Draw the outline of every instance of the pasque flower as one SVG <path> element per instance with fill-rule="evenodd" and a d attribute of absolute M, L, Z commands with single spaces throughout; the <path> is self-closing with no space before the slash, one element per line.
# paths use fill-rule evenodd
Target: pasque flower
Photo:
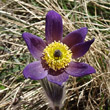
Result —
<path fill-rule="evenodd" d="M 76 77 L 80 77 L 91 74 L 91 73 L 95 73 L 95 69 L 91 66 L 87 64 L 79 62 L 75 62 L 72 60 L 82 56 L 88 51 L 91 45 L 94 41 L 94 39 L 90 40 L 85 42 L 84 40 L 88 31 L 89 30 L 85 27 L 81 28 L 70 33 L 67 36 L 63 38 L 62 35 L 63 32 L 62 19 L 60 15 L 54 11 L 49 11 L 46 16 L 46 27 L 45 31 L 46 41 L 45 41 L 38 37 L 29 33 L 25 32 L 22 35 L 22 36 L 26 43 L 30 52 L 34 58 L 38 59 L 38 61 L 33 62 L 27 65 L 24 70 L 23 73 L 26 78 L 29 78 L 33 80 L 38 80 L 42 79 L 46 77 L 48 80 L 49 81 L 56 84 L 61 85 L 69 78 L 69 75 Z"/>

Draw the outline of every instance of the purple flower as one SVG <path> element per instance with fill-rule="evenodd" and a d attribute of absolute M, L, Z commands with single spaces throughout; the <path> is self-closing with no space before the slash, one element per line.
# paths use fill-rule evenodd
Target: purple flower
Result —
<path fill-rule="evenodd" d="M 45 32 L 46 30 L 46 41 L 44 41 L 40 38 L 36 36 L 26 32 L 22 34 L 22 36 L 26 43 L 30 52 L 34 58 L 38 59 L 40 61 L 36 61 L 31 63 L 26 66 L 23 72 L 24 76 L 33 80 L 38 80 L 42 79 L 46 77 L 49 81 L 57 84 L 60 85 L 64 82 L 69 78 L 69 75 L 76 77 L 80 77 L 94 73 L 95 73 L 95 69 L 89 65 L 84 63 L 76 62 L 75 62 L 72 60 L 82 56 L 89 50 L 90 46 L 94 41 L 94 39 L 84 42 L 84 40 L 88 31 L 89 30 L 85 27 L 79 29 L 68 34 L 66 37 L 62 38 L 63 28 L 62 23 L 62 19 L 60 15 L 54 11 L 49 11 L 46 16 L 46 27 Z"/>

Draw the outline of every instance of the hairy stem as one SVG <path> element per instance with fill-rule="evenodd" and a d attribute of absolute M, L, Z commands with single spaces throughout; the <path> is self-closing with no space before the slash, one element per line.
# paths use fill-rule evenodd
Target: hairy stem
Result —
<path fill-rule="evenodd" d="M 57 106 L 55 106 L 54 110 L 59 110 L 61 109 Z"/>

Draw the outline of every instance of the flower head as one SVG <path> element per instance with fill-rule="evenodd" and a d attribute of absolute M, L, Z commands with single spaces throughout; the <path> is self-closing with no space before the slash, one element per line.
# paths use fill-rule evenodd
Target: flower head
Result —
<path fill-rule="evenodd" d="M 44 41 L 40 38 L 36 36 L 26 32 L 22 34 L 22 36 L 26 43 L 30 52 L 33 56 L 35 58 L 39 60 L 31 63 L 26 66 L 23 72 L 24 76 L 27 78 L 33 79 L 34 80 L 38 80 L 42 79 L 46 77 L 49 81 L 57 84 L 60 85 L 68 79 L 69 75 L 76 77 L 81 77 L 90 74 L 95 73 L 95 69 L 91 66 L 87 64 L 78 62 L 74 62 L 73 60 L 82 56 L 88 51 L 91 45 L 94 41 L 94 39 L 84 42 L 88 29 L 85 27 L 79 29 L 68 34 L 66 37 L 62 38 L 63 28 L 62 23 L 62 19 L 60 15 L 54 11 L 49 11 L 46 16 L 46 30 L 45 28 L 46 34 L 46 42 Z"/>
<path fill-rule="evenodd" d="M 42 59 L 45 60 L 49 67 L 50 68 L 54 70 L 55 71 L 62 69 L 69 65 L 69 64 L 72 60 L 72 53 L 70 49 L 69 51 L 69 47 L 66 45 L 60 42 L 57 42 L 55 41 L 53 42 L 46 47 L 43 52 L 43 56 Z"/>

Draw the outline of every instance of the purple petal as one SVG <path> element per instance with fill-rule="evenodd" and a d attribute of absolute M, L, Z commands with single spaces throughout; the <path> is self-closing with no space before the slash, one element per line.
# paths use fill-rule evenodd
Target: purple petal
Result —
<path fill-rule="evenodd" d="M 84 63 L 72 62 L 71 62 L 66 70 L 66 72 L 70 75 L 74 76 L 75 77 L 80 77 L 91 74 L 96 72 L 94 68 L 93 67 L 89 65 Z"/>
<path fill-rule="evenodd" d="M 54 11 L 52 10 L 48 12 L 46 16 L 46 37 L 47 43 L 50 43 L 54 41 L 54 40 L 57 41 L 61 40 L 62 38 L 63 28 L 62 24 L 62 20 L 61 16 L 57 13 Z"/>
<path fill-rule="evenodd" d="M 84 27 L 82 28 L 81 28 L 70 33 L 64 38 L 62 42 L 71 48 L 72 46 L 78 43 L 84 42 L 84 40 L 88 31 L 89 30 L 85 27 Z"/>
<path fill-rule="evenodd" d="M 94 41 L 96 39 L 91 39 L 93 40 L 89 40 L 89 41 L 77 44 L 72 47 L 71 50 L 73 54 L 73 56 L 71 57 L 76 58 L 83 56 L 89 49 L 91 45 Z"/>
<path fill-rule="evenodd" d="M 26 43 L 30 52 L 33 56 L 34 57 L 37 59 L 41 59 L 40 58 L 42 54 L 42 50 L 43 51 L 46 45 L 44 41 L 40 38 L 36 36 L 26 32 L 27 33 L 23 33 L 22 36 Z"/>
<path fill-rule="evenodd" d="M 47 79 L 51 82 L 52 82 L 61 86 L 63 83 L 64 82 L 66 82 L 69 77 L 69 75 L 65 73 L 62 73 L 62 74 L 55 76 L 49 74 L 47 75 Z"/>
<path fill-rule="evenodd" d="M 33 62 L 27 65 L 23 71 L 23 73 L 25 77 L 25 78 L 29 78 L 33 80 L 38 80 L 42 79 L 47 76 L 47 71 L 45 71 L 42 67 L 41 62 L 37 61 L 35 62 Z"/>

